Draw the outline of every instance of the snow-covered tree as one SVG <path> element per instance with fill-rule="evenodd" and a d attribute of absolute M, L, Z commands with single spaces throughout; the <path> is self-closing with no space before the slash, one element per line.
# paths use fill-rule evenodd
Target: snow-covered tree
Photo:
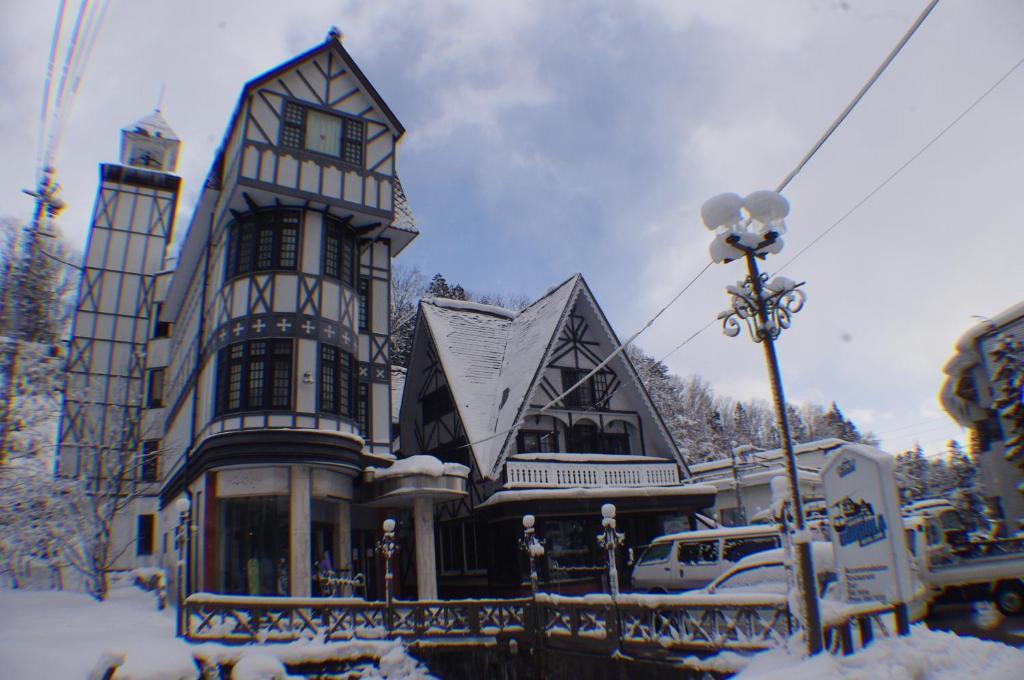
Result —
<path fill-rule="evenodd" d="M 915 445 L 914 449 L 898 454 L 896 458 L 895 470 L 896 482 L 901 494 L 901 500 L 906 503 L 928 498 L 928 462 L 920 445 Z"/>
<path fill-rule="evenodd" d="M 1009 333 L 1002 333 L 998 337 L 990 355 L 995 367 L 992 378 L 995 394 L 992 407 L 999 413 L 1004 434 L 1005 458 L 1024 468 L 1024 342 Z"/>
<path fill-rule="evenodd" d="M 391 301 L 390 299 L 391 355 L 392 364 L 396 366 L 407 366 L 412 348 L 419 299 L 427 292 L 427 279 L 418 268 L 395 265 L 392 270 Z"/>

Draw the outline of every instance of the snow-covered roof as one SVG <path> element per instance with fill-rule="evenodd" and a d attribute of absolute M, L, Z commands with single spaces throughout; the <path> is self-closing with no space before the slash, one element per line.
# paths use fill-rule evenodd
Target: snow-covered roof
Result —
<path fill-rule="evenodd" d="M 461 477 L 468 477 L 469 469 L 465 466 L 458 463 L 444 462 L 433 456 L 427 455 L 416 455 L 399 459 L 386 468 L 370 467 L 366 469 L 371 472 L 377 480 L 391 477 L 411 475 L 424 475 L 432 477 L 440 477 L 446 475 L 451 475 Z"/>
<path fill-rule="evenodd" d="M 652 543 L 662 543 L 680 540 L 693 540 L 757 536 L 778 534 L 779 530 L 773 525 L 759 525 L 741 526 L 680 532 L 664 535 L 656 538 Z M 707 485 L 692 485 L 701 488 L 714 489 L 714 487 Z"/>
<path fill-rule="evenodd" d="M 151 137 L 156 137 L 175 141 L 179 141 L 179 139 L 171 128 L 159 109 L 158 109 L 135 122 L 124 129 L 125 132 L 144 134 Z"/>
<path fill-rule="evenodd" d="M 816 452 L 828 452 L 850 443 L 844 440 L 836 438 L 826 438 L 795 445 L 793 448 L 795 456 Z M 703 463 L 690 465 L 690 471 L 696 477 L 701 474 L 724 469 L 729 469 L 732 465 L 732 457 L 728 457 Z M 748 461 L 773 461 L 784 458 L 784 450 L 780 448 L 762 451 L 751 449 L 736 453 L 744 453 Z"/>
<path fill-rule="evenodd" d="M 525 402 L 525 398 L 564 315 L 568 314 L 579 277 L 578 273 L 519 313 L 499 307 L 439 298 L 425 298 L 420 305 L 421 317 L 427 326 L 480 472 L 485 476 L 492 471 L 510 434 L 503 431 L 510 429 Z"/>
<path fill-rule="evenodd" d="M 679 485 L 675 486 L 641 487 L 620 487 L 610 486 L 592 487 L 528 489 L 505 490 L 495 493 L 477 506 L 479 508 L 489 507 L 505 503 L 538 500 L 610 499 L 623 498 L 645 498 L 713 495 L 717 492 L 714 487 L 705 485 Z"/>

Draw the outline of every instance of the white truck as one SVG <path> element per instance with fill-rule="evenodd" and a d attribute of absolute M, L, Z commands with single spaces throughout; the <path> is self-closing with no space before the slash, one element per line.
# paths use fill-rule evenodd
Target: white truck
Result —
<path fill-rule="evenodd" d="M 1024 613 L 1024 536 L 1004 538 L 990 537 L 969 537 L 966 527 L 955 509 L 949 503 L 934 503 L 925 507 L 911 508 L 911 514 L 903 518 L 908 547 L 911 551 L 918 576 L 930 590 L 932 603 L 956 601 L 963 602 L 992 601 L 1003 615 L 1019 615 Z"/>

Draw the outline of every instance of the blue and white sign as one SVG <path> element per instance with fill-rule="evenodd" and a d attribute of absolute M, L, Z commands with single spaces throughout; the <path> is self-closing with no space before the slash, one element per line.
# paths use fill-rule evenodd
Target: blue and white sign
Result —
<path fill-rule="evenodd" d="M 913 595 L 911 566 L 902 528 L 901 509 L 894 478 L 894 461 L 892 456 L 878 449 L 863 445 L 849 444 L 841 447 L 829 457 L 821 472 L 828 513 L 832 526 L 832 539 L 844 602 L 878 601 L 887 603 L 908 602 Z"/>

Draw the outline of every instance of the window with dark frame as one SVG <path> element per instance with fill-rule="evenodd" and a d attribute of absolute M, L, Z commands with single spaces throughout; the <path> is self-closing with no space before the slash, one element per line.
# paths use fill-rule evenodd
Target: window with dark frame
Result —
<path fill-rule="evenodd" d="M 371 283 L 369 277 L 359 277 L 358 282 L 358 293 L 359 315 L 358 326 L 359 330 L 364 331 L 369 329 L 371 325 L 370 312 L 370 293 Z"/>
<path fill-rule="evenodd" d="M 566 407 L 572 409 L 591 409 L 604 410 L 608 408 L 608 393 L 611 374 L 605 371 L 600 371 L 567 395 L 565 399 Z M 589 373 L 589 369 L 561 368 L 561 374 L 563 391 L 567 390 L 580 381 Z"/>
<path fill-rule="evenodd" d="M 281 410 L 290 408 L 292 388 L 292 364 L 293 342 L 289 339 L 263 339 L 235 343 L 220 350 L 218 357 L 217 404 L 218 415 L 242 411 Z"/>
<path fill-rule="evenodd" d="M 356 236 L 343 222 L 326 216 L 324 220 L 323 258 L 323 272 L 325 276 L 336 279 L 352 287 L 356 286 L 355 278 Z"/>
<path fill-rule="evenodd" d="M 570 440 L 572 452 L 581 453 L 596 453 L 600 447 L 598 429 L 595 425 L 587 423 L 578 423 L 573 426 L 570 432 Z"/>
<path fill-rule="evenodd" d="M 226 279 L 256 271 L 285 270 L 295 270 L 297 265 L 299 223 L 301 214 L 298 210 L 282 209 L 268 209 L 241 216 L 231 225 L 227 250 Z"/>
<path fill-rule="evenodd" d="M 154 318 L 155 320 L 153 334 L 153 338 L 165 338 L 170 336 L 171 323 L 169 322 L 160 321 L 160 317 L 162 310 L 162 303 L 156 303 Z"/>
<path fill-rule="evenodd" d="M 447 386 L 442 386 L 424 396 L 421 401 L 422 417 L 424 423 L 428 423 L 437 420 L 453 411 L 453 405 L 451 399 L 450 393 Z"/>
<path fill-rule="evenodd" d="M 163 368 L 150 370 L 149 377 L 149 387 L 147 397 L 147 408 L 159 408 L 163 407 L 163 397 L 165 369 Z"/>
<path fill-rule="evenodd" d="M 280 138 L 281 146 L 299 149 L 340 158 L 346 163 L 360 167 L 364 166 L 365 123 L 354 118 L 312 108 L 287 100 L 284 105 Z"/>
<path fill-rule="evenodd" d="M 156 482 L 158 478 L 158 453 L 160 442 L 159 440 L 148 440 L 143 442 L 140 465 L 140 480 L 143 482 Z"/>
<path fill-rule="evenodd" d="M 475 520 L 457 520 L 440 523 L 440 538 L 441 568 L 443 574 L 460 574 L 479 573 L 485 570 L 485 562 L 483 552 L 483 541 L 485 534 Z"/>
<path fill-rule="evenodd" d="M 371 434 L 370 425 L 370 387 L 368 383 L 360 382 L 357 386 L 357 420 L 360 433 L 364 438 L 369 438 Z"/>
<path fill-rule="evenodd" d="M 151 514 L 139 514 L 137 521 L 137 529 L 136 552 L 137 556 L 143 556 L 152 555 L 154 551 L 155 537 L 155 515 Z"/>
<path fill-rule="evenodd" d="M 348 417 L 355 415 L 353 412 L 354 362 L 351 354 L 334 345 L 320 344 L 320 368 L 319 407 L 320 411 Z"/>
<path fill-rule="evenodd" d="M 518 444 L 518 450 L 521 453 L 540 452 L 558 452 L 558 440 L 557 433 L 553 431 L 522 430 L 517 434 Z"/>

